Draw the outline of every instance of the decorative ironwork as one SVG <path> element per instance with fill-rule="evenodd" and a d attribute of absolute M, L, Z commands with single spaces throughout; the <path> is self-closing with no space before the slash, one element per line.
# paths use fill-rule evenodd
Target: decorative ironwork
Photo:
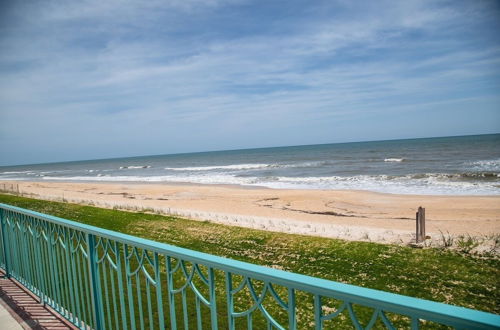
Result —
<path fill-rule="evenodd" d="M 324 329 L 352 327 L 356 329 L 395 329 L 404 328 L 419 329 L 423 324 L 427 329 L 431 323 L 464 329 L 500 329 L 500 316 L 473 310 L 315 278 L 210 255 L 119 233 L 3 204 L 0 204 L 0 266 L 8 277 L 13 277 L 39 297 L 41 304 L 48 304 L 80 329 L 227 329 Z"/>

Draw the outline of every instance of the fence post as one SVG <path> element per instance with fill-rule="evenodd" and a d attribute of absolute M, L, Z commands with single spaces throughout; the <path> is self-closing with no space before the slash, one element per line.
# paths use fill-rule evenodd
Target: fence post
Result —
<path fill-rule="evenodd" d="M 425 208 L 422 208 L 421 211 L 421 224 L 422 238 L 425 242 L 426 236 L 426 223 L 425 212 Z"/>
<path fill-rule="evenodd" d="M 90 277 L 90 286 L 92 305 L 92 310 L 95 322 L 95 329 L 99 330 L 103 329 L 104 319 L 103 307 L 101 294 L 99 273 L 98 269 L 97 260 L 97 251 L 95 245 L 95 235 L 91 234 L 87 234 L 86 236 L 87 243 L 87 247 L 88 269 Z"/>
<path fill-rule="evenodd" d="M 425 227 L 425 209 L 420 206 L 416 214 L 416 243 L 420 242 L 425 241 L 426 234 Z"/>
<path fill-rule="evenodd" d="M 2 242 L 2 249 L 4 261 L 5 269 L 5 276 L 6 278 L 10 278 L 10 268 L 9 255 L 7 251 L 7 246 L 8 246 L 7 242 L 8 236 L 6 232 L 6 228 L 5 224 L 6 220 L 4 216 L 6 214 L 5 213 L 4 209 L 0 208 L 0 226 Z"/>

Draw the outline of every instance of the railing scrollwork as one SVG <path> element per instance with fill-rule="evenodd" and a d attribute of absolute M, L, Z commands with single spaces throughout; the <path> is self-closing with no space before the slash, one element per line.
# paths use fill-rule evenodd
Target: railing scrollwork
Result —
<path fill-rule="evenodd" d="M 500 316 L 473 310 L 320 279 L 215 256 L 115 232 L 0 203 L 0 267 L 6 276 L 14 278 L 40 298 L 40 303 L 49 305 L 76 326 L 82 329 L 244 329 L 326 329 L 350 327 L 356 329 L 409 329 L 453 327 L 460 329 L 500 329 Z"/>

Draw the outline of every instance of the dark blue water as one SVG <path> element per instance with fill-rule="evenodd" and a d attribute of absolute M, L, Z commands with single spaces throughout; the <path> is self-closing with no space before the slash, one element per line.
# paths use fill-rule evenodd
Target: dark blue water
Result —
<path fill-rule="evenodd" d="M 488 135 L 351 143 L 285 147 L 152 156 L 46 164 L 0 167 L 0 180 L 126 181 L 149 182 L 184 182 L 210 184 L 231 184 L 264 186 L 273 188 L 322 189 L 356 189 L 407 194 L 500 195 L 500 134 Z"/>

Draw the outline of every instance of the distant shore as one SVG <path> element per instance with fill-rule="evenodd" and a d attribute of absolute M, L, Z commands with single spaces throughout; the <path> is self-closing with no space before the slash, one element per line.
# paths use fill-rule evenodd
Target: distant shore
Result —
<path fill-rule="evenodd" d="M 41 182 L 15 181 L 0 181 L 0 188 L 24 196 L 48 200 L 64 201 L 101 207 L 169 214 L 199 220 L 274 231 L 355 240 L 405 244 L 412 241 L 415 229 L 415 212 L 419 205 L 426 208 L 428 234 L 436 244 L 446 236 L 469 235 L 479 237 L 486 237 L 500 234 L 500 196 L 430 196 L 385 194 L 363 191 L 299 190 L 280 190 L 264 188 L 247 189 L 236 186 L 169 184 Z"/>

